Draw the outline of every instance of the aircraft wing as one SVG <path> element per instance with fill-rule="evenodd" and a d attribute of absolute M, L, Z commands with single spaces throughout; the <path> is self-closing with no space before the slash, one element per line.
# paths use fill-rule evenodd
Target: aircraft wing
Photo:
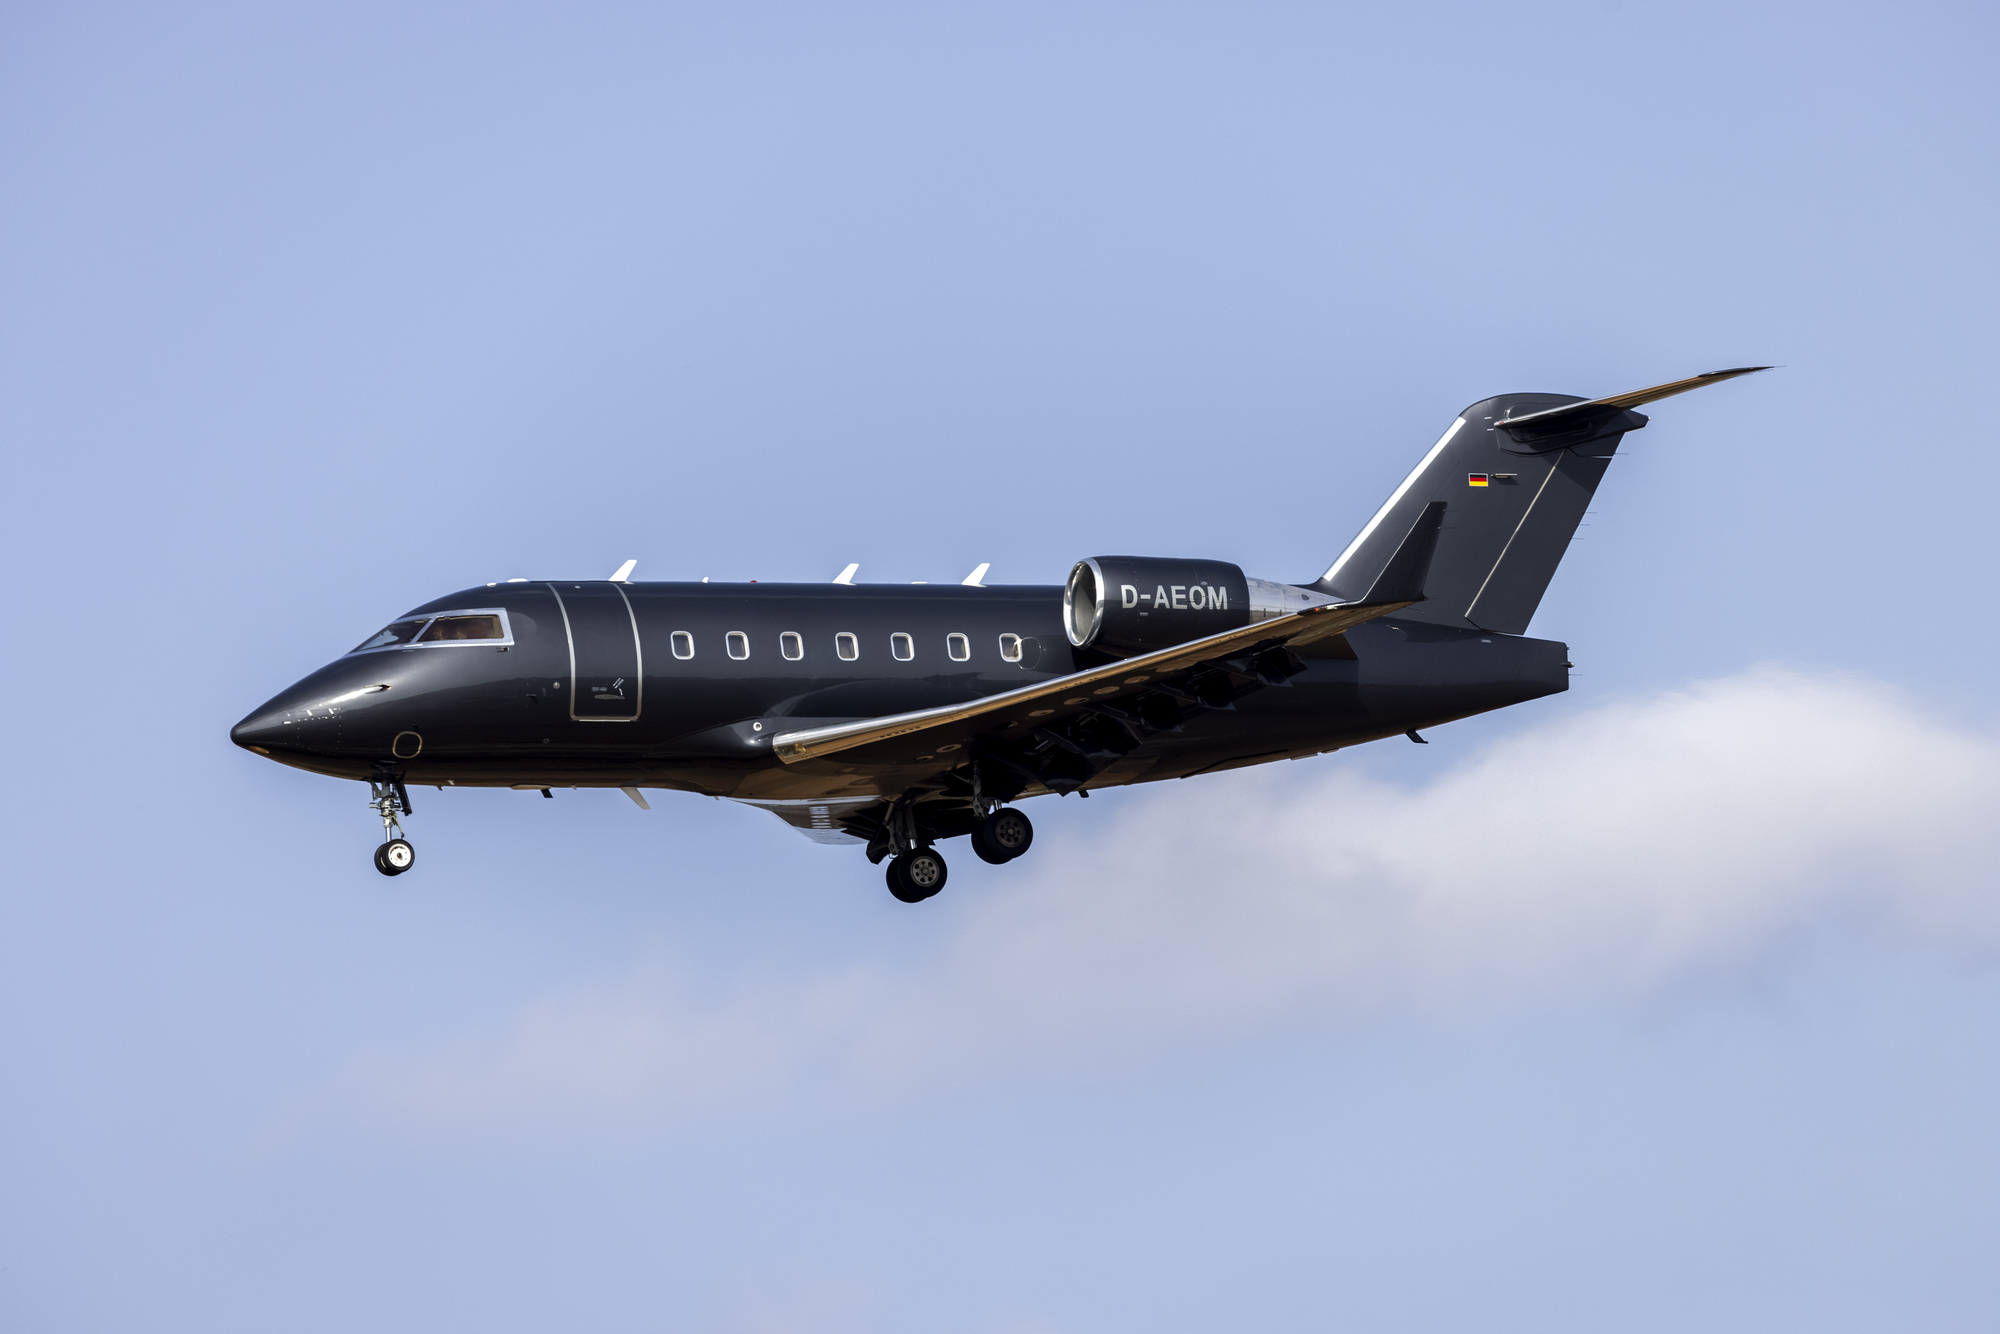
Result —
<path fill-rule="evenodd" d="M 1410 601 L 1322 605 L 1041 683 L 958 704 L 777 735 L 772 751 L 788 765 L 906 738 L 921 738 L 921 745 L 896 749 L 929 751 L 922 759 L 959 749 L 976 736 L 995 733 L 1001 740 L 1026 739 L 1078 715 L 1091 714 L 1128 726 L 1131 721 L 1119 707 L 1127 698 L 1151 694 L 1177 702 L 1205 705 L 1203 677 L 1231 672 L 1275 684 L 1299 669 L 1285 650 L 1342 633 L 1355 626 L 1412 605 Z M 894 764 L 901 758 L 882 755 L 881 762 Z M 1207 698 L 1217 698 L 1211 685 Z"/>
<path fill-rule="evenodd" d="M 1186 716 L 1229 707 L 1245 691 L 1284 684 L 1307 667 L 1298 650 L 1420 601 L 1447 505 L 1440 500 L 1427 505 L 1365 595 L 1352 602 L 1323 604 L 1025 687 L 955 704 L 777 734 L 770 747 L 788 770 L 822 778 L 864 770 L 905 791 L 924 788 L 963 798 L 1004 788 L 1075 791 L 1145 743 L 1147 735 L 1177 731 Z M 871 815 L 830 821 L 852 832 L 881 828 Z"/>

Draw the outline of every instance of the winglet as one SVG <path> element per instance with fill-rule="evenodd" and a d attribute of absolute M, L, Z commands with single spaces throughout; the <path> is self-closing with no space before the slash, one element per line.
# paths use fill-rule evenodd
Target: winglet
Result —
<path fill-rule="evenodd" d="M 990 563 L 980 563 L 962 582 L 962 586 L 979 587 L 984 587 L 983 580 L 991 567 Z"/>
<path fill-rule="evenodd" d="M 1446 501 L 1431 501 L 1420 513 L 1407 534 L 1366 593 L 1355 605 L 1369 606 L 1390 603 L 1408 604 L 1425 600 L 1424 588 L 1447 507 Z"/>
<path fill-rule="evenodd" d="M 859 567 L 857 563 L 850 563 L 843 570 L 832 582 L 839 585 L 851 585 Z"/>
<path fill-rule="evenodd" d="M 609 578 L 610 582 L 624 583 L 629 581 L 629 577 L 636 566 L 636 558 L 624 562 Z"/>

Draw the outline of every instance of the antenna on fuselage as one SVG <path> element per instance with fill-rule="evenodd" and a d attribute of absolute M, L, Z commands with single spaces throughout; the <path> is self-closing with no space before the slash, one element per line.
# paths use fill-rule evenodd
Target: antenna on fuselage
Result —
<path fill-rule="evenodd" d="M 627 582 L 629 577 L 636 565 L 636 558 L 624 562 L 609 578 L 609 582 Z"/>
<path fill-rule="evenodd" d="M 983 580 L 991 567 L 991 563 L 981 563 L 961 582 L 963 586 L 978 587 L 984 587 Z"/>
<path fill-rule="evenodd" d="M 858 563 L 850 563 L 843 570 L 832 582 L 841 585 L 851 585 L 854 577 L 859 568 Z"/>

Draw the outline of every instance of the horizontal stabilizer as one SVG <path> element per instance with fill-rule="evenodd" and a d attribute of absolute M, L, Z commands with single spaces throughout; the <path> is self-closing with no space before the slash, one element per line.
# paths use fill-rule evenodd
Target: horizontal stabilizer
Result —
<path fill-rule="evenodd" d="M 1631 409 L 1672 396 L 1773 367 L 1763 366 L 1722 370 L 1622 394 L 1560 406 L 1494 421 L 1494 427 L 1505 431 L 1518 444 L 1555 448 L 1566 447 L 1576 437 L 1591 434 Z"/>

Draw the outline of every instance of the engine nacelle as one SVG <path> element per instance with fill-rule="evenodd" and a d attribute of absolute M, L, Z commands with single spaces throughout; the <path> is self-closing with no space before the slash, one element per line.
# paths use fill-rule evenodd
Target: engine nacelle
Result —
<path fill-rule="evenodd" d="M 1239 567 L 1224 561 L 1108 556 L 1079 561 L 1064 588 L 1064 618 L 1067 637 L 1074 646 L 1122 657 L 1161 649 L 1335 599 L 1304 588 L 1247 577 Z"/>

